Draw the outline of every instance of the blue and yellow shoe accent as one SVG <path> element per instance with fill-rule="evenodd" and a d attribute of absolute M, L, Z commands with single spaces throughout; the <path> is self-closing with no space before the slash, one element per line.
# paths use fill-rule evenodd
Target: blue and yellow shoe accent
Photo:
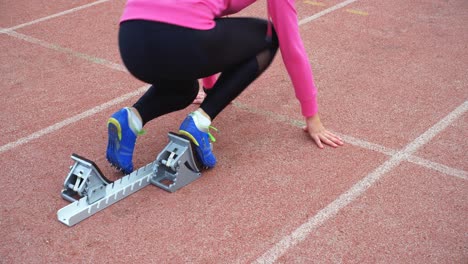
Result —
<path fill-rule="evenodd" d="M 211 133 L 207 132 L 200 131 L 195 124 L 192 115 L 188 115 L 185 119 L 180 126 L 179 130 L 179 134 L 187 137 L 193 142 L 195 146 L 195 150 L 202 165 L 208 168 L 213 168 L 216 163 L 216 158 L 212 151 L 212 145 L 210 141 L 215 142 L 216 140 Z M 208 127 L 217 131 L 217 129 L 212 126 Z"/>
<path fill-rule="evenodd" d="M 126 174 L 133 172 L 133 165 L 132 161 L 137 135 L 144 134 L 143 130 L 139 132 L 135 133 L 136 129 L 131 129 L 131 122 L 129 122 L 130 115 L 129 111 L 132 111 L 126 107 L 111 115 L 107 123 L 108 131 L 108 142 L 106 154 L 106 158 L 111 164 Z"/>

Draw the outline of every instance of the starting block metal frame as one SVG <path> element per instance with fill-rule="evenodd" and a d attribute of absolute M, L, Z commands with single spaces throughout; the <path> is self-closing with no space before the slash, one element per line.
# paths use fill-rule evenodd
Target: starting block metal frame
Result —
<path fill-rule="evenodd" d="M 172 193 L 201 177 L 201 171 L 196 161 L 192 151 L 191 142 L 177 134 L 169 133 L 169 142 L 162 152 L 157 156 L 156 160 L 137 170 L 113 182 L 107 179 L 96 165 L 91 161 L 78 155 L 74 154 L 71 157 L 75 162 L 64 182 L 64 188 L 61 193 L 62 198 L 70 202 L 70 204 L 58 210 L 57 214 L 58 220 L 68 226 L 72 226 L 98 212 L 151 184 L 155 185 L 164 190 Z"/>

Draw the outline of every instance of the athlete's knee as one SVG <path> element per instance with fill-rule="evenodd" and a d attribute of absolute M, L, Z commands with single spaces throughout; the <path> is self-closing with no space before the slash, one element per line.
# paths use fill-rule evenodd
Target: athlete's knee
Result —
<path fill-rule="evenodd" d="M 191 104 L 196 97 L 198 93 L 199 89 L 199 85 L 197 80 L 193 80 L 195 81 L 180 82 L 178 83 L 179 85 L 173 87 L 170 92 L 172 97 L 177 98 L 177 99 L 178 104 L 174 106 L 179 110 L 186 108 L 187 106 Z"/>

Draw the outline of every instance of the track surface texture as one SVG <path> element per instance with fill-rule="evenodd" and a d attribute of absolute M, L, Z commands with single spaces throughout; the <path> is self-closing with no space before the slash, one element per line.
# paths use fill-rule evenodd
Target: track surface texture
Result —
<path fill-rule="evenodd" d="M 72 227 L 57 222 L 57 210 L 69 204 L 59 196 L 71 163 L 70 154 L 76 153 L 94 161 L 108 178 L 115 180 L 122 176 L 108 165 L 105 159 L 107 118 L 120 107 L 132 105 L 148 86 L 132 78 L 121 63 L 117 43 L 118 22 L 125 2 L 121 0 L 57 0 L 45 1 L 7 0 L 0 3 L 0 99 L 0 168 L 0 263 L 393 263 L 468 263 L 468 62 L 468 2 L 464 0 L 373 1 L 369 0 L 296 0 L 300 29 L 318 87 L 321 118 L 325 126 L 345 139 L 344 147 L 319 150 L 301 128 L 304 122 L 288 76 L 279 54 L 267 72 L 258 79 L 217 118 L 214 124 L 219 130 L 214 148 L 219 164 L 196 181 L 172 194 L 151 185 Z M 152 162 L 167 143 L 167 132 L 176 130 L 186 114 L 197 106 L 156 119 L 146 126 L 147 134 L 138 138 L 134 159 L 137 168 Z M 266 17 L 266 0 L 261 0 L 238 15 Z"/>

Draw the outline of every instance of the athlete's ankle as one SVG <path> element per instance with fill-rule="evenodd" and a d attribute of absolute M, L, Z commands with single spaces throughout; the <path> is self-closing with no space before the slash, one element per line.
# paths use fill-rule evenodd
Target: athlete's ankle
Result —
<path fill-rule="evenodd" d="M 131 128 L 132 132 L 134 132 L 135 135 L 140 135 L 144 132 L 143 129 L 143 124 L 142 119 L 137 109 L 133 107 L 126 107 L 125 109 L 127 110 L 128 114 L 129 127 Z"/>
<path fill-rule="evenodd" d="M 209 131 L 209 128 L 211 124 L 211 119 L 205 111 L 202 111 L 204 110 L 200 108 L 195 111 L 191 113 L 193 120 L 196 126 L 200 131 L 207 132 Z"/>

